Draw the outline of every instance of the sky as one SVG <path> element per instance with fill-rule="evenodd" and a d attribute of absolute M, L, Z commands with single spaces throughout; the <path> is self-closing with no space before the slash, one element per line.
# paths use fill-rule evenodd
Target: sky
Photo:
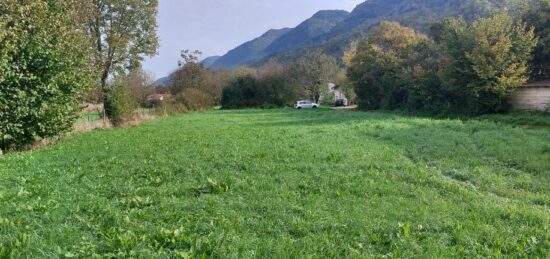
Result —
<path fill-rule="evenodd" d="M 152 58 L 146 58 L 143 67 L 146 71 L 151 72 L 157 79 L 166 76 L 176 68 L 181 49 L 199 50 L 203 52 L 203 58 L 216 55 L 222 55 L 245 42 L 260 36 L 268 30 L 289 27 L 294 27 L 320 10 L 345 10 L 350 11 L 357 5 L 366 0 L 159 0 L 158 33 L 160 40 L 160 47 L 156 56 Z"/>

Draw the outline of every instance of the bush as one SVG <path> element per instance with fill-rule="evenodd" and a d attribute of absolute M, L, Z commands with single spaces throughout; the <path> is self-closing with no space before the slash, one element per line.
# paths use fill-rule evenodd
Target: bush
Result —
<path fill-rule="evenodd" d="M 106 103 L 105 104 L 105 111 L 112 124 L 116 126 L 119 126 L 132 119 L 135 111 L 137 107 L 137 104 L 133 97 L 130 87 L 124 84 L 119 84 L 121 85 L 116 85 L 109 91 Z"/>
<path fill-rule="evenodd" d="M 326 106 L 334 106 L 336 101 L 336 96 L 332 93 L 328 93 L 320 100 L 320 104 Z"/>
<path fill-rule="evenodd" d="M 213 97 L 207 93 L 203 91 L 198 89 L 191 88 L 183 90 L 180 94 L 176 96 L 175 101 L 183 105 L 186 110 L 196 111 L 203 110 L 213 107 L 215 104 Z"/>
<path fill-rule="evenodd" d="M 229 82 L 227 86 L 224 89 L 222 95 L 222 107 L 227 109 L 240 108 L 260 107 L 265 108 L 272 108 L 288 106 L 294 102 L 297 96 L 296 89 L 283 74 L 275 74 L 274 75 L 264 76 L 258 80 L 255 76 L 247 75 L 239 76 Z"/>
<path fill-rule="evenodd" d="M 242 76 L 238 76 L 229 82 L 227 86 L 223 89 L 221 103 L 223 108 L 231 109 L 235 108 L 258 107 L 261 103 L 258 97 L 258 93 L 259 85 L 258 80 L 254 77 L 250 75 L 246 75 Z"/>
<path fill-rule="evenodd" d="M 269 77 L 259 78 L 258 83 L 259 90 L 258 97 L 261 107 L 268 108 L 275 108 L 280 107 L 291 106 L 297 97 L 297 90 L 295 86 L 289 82 L 289 80 L 283 75 L 274 75 Z"/>
<path fill-rule="evenodd" d="M 189 111 L 185 105 L 179 102 L 174 99 L 172 99 L 161 102 L 156 111 L 157 114 L 163 116 L 175 115 L 187 112 Z"/>
<path fill-rule="evenodd" d="M 43 0 L 27 1 L 3 0 L 0 6 L 0 149 L 4 150 L 23 147 L 40 138 L 56 137 L 70 130 L 78 117 L 80 109 L 78 98 L 85 88 L 90 85 L 89 55 L 87 42 L 84 35 L 78 33 L 76 21 L 72 15 L 74 1 L 49 1 Z"/>

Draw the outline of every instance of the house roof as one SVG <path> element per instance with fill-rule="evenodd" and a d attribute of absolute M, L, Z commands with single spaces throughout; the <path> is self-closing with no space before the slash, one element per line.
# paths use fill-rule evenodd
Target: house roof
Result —
<path fill-rule="evenodd" d="M 527 84 L 523 85 L 523 87 L 530 88 L 537 88 L 541 87 L 546 88 L 546 87 L 550 88 L 550 79 L 546 80 L 544 80 L 528 82 Z"/>

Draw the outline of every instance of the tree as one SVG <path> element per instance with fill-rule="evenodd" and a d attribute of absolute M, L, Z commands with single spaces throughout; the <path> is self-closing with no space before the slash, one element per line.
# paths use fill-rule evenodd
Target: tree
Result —
<path fill-rule="evenodd" d="M 203 66 L 199 61 L 201 53 L 199 50 L 195 51 L 183 50 L 181 53 L 182 60 L 178 62 L 179 68 L 174 72 L 170 75 L 171 83 L 171 93 L 175 95 L 179 94 L 187 89 L 196 89 L 203 90 L 208 87 L 207 85 L 209 84 L 208 77 L 206 70 Z"/>
<path fill-rule="evenodd" d="M 170 79 L 171 79 L 170 88 L 171 93 L 176 96 L 175 101 L 182 105 L 188 110 L 200 110 L 212 107 L 221 99 L 222 84 L 220 76 L 225 76 L 224 71 L 211 72 L 205 69 L 202 63 L 199 62 L 202 53 L 198 50 L 192 51 L 184 49 L 181 53 L 181 59 L 178 63 L 179 68 L 171 74 Z"/>
<path fill-rule="evenodd" d="M 234 76 L 228 78 L 228 84 L 224 87 L 222 95 L 222 107 L 227 108 L 261 107 L 265 108 L 282 107 L 291 105 L 297 98 L 297 90 L 291 79 L 289 71 L 289 67 L 272 60 L 259 67 L 256 72 L 248 69 L 242 70 Z"/>
<path fill-rule="evenodd" d="M 31 1 L 5 0 L 0 3 L 0 149 L 4 151 L 11 148 L 18 148 L 32 143 L 38 138 L 55 137 L 71 129 L 80 112 L 78 97 L 90 84 L 91 80 L 88 47 L 86 37 L 81 33 L 75 12 L 76 0 L 58 1 L 36 0 Z"/>
<path fill-rule="evenodd" d="M 192 63 L 199 63 L 200 61 L 200 57 L 202 56 L 202 52 L 198 50 L 193 51 L 189 50 L 182 50 L 180 55 L 182 59 L 183 60 L 178 61 L 178 66 L 184 66 L 185 64 Z"/>
<path fill-rule="evenodd" d="M 94 49 L 93 61 L 99 71 L 98 78 L 99 85 L 103 93 L 104 103 L 107 99 L 109 90 L 108 79 L 116 72 L 122 73 L 138 68 L 144 56 L 151 56 L 155 54 L 158 47 L 158 38 L 156 33 L 157 25 L 156 19 L 158 3 L 158 0 L 90 0 L 88 1 L 81 1 L 81 9 L 86 10 L 82 12 L 88 17 L 85 23 L 86 31 L 90 39 Z"/>
<path fill-rule="evenodd" d="M 224 89 L 222 95 L 221 103 L 223 108 L 228 108 L 230 109 L 235 108 L 256 107 L 260 105 L 257 94 L 259 88 L 259 84 L 257 79 L 253 76 L 249 75 L 240 75 L 230 80 L 227 85 Z"/>
<path fill-rule="evenodd" d="M 348 77 L 359 99 L 359 105 L 364 109 L 396 108 L 404 106 L 408 100 L 409 90 L 412 84 L 412 77 L 414 69 L 417 64 L 411 61 L 415 55 L 415 48 L 418 44 L 428 41 L 428 36 L 418 33 L 412 28 L 404 27 L 395 22 L 383 21 L 378 27 L 374 28 L 369 36 L 360 42 L 347 53 L 354 53 L 354 56 L 350 59 L 348 54 L 346 60 L 348 67 Z"/>
<path fill-rule="evenodd" d="M 476 113 L 485 113 L 498 112 L 505 109 L 508 96 L 520 86 L 528 80 L 528 63 L 531 58 L 532 52 L 536 44 L 536 40 L 533 29 L 528 29 L 524 23 L 517 21 L 504 12 L 491 17 L 479 19 L 470 25 L 461 20 L 450 19 L 445 22 L 442 42 L 444 51 L 449 63 L 446 67 L 443 79 L 445 84 L 456 92 L 464 94 L 464 101 L 461 110 Z"/>
<path fill-rule="evenodd" d="M 532 72 L 533 77 L 543 79 L 550 78 L 550 0 L 536 0 L 532 2 L 530 7 L 523 17 L 527 24 L 535 28 L 535 32 L 539 40 L 534 53 L 534 58 L 531 64 Z"/>
<path fill-rule="evenodd" d="M 295 86 L 296 84 L 313 102 L 319 102 L 320 98 L 328 93 L 328 84 L 336 79 L 339 68 L 337 64 L 336 59 L 320 52 L 308 52 L 301 58 L 297 62 L 293 64 L 291 70 Z"/>
<path fill-rule="evenodd" d="M 123 78 L 124 84 L 128 85 L 130 91 L 132 96 L 132 98 L 135 102 L 139 104 L 144 105 L 148 104 L 147 100 L 147 96 L 154 92 L 153 86 L 154 80 L 154 76 L 140 68 L 128 72 L 130 73 Z"/>
<path fill-rule="evenodd" d="M 133 118 L 134 112 L 137 107 L 138 103 L 134 97 L 132 87 L 128 83 L 128 79 L 124 76 L 120 76 L 119 78 L 115 78 L 114 82 L 108 94 L 106 103 L 105 104 L 105 111 L 113 125 L 118 126 L 122 125 L 129 121 Z"/>

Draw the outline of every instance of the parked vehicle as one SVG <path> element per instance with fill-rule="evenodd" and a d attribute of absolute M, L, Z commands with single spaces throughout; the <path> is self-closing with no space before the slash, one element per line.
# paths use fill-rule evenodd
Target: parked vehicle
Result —
<path fill-rule="evenodd" d="M 319 105 L 313 102 L 305 100 L 301 101 L 297 101 L 294 105 L 294 108 L 297 109 L 314 109 L 319 107 Z"/>
<path fill-rule="evenodd" d="M 337 107 L 346 106 L 348 105 L 348 103 L 346 99 L 337 99 L 335 102 L 335 106 Z"/>

